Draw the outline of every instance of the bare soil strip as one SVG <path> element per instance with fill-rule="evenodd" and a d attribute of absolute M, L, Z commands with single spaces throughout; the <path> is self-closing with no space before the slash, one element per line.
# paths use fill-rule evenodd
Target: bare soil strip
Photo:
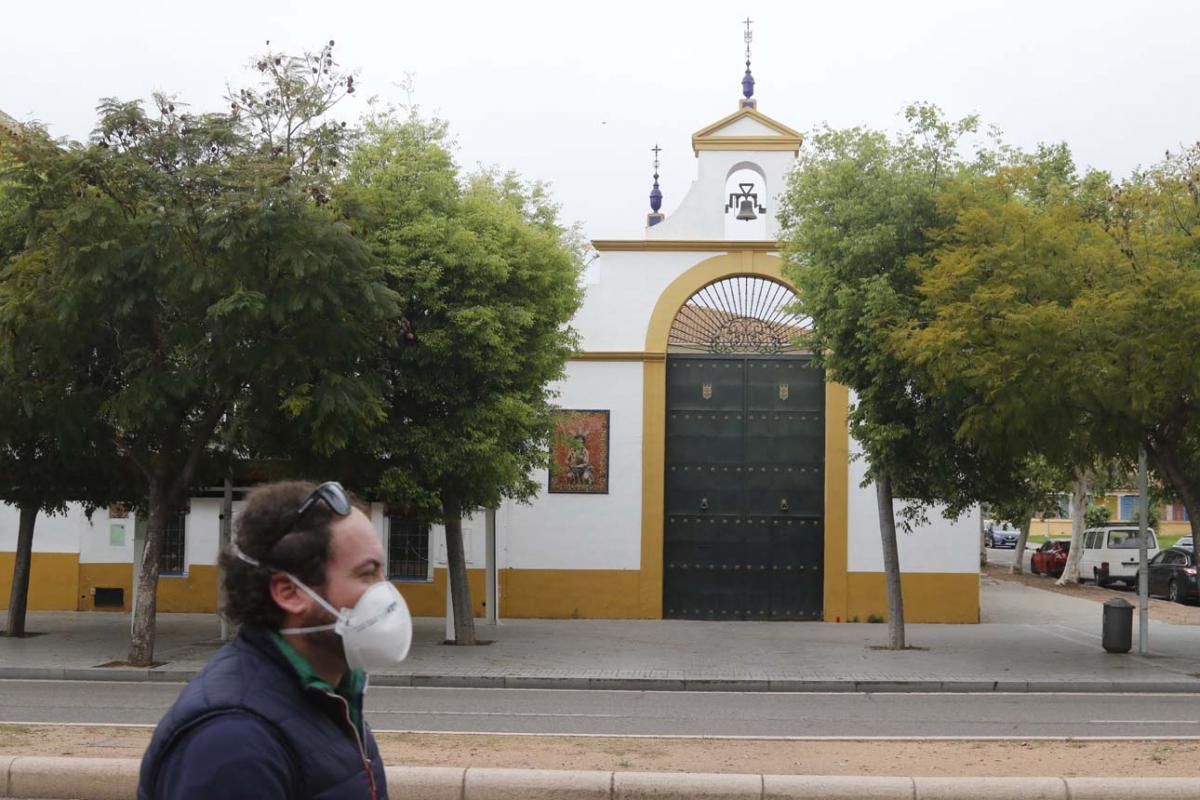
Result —
<path fill-rule="evenodd" d="M 493 735 L 381 734 L 378 739 L 385 762 L 391 765 L 637 771 L 896 776 L 1045 776 L 1196 777 L 1200 741 L 805 741 L 592 737 L 536 737 Z M 0 755 L 140 758 L 152 734 L 149 728 L 0 725 Z"/>

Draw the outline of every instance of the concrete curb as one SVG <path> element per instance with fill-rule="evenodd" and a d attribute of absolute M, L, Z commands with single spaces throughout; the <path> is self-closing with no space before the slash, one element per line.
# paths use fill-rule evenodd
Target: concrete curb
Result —
<path fill-rule="evenodd" d="M 532 770 L 480 768 L 387 767 L 389 796 L 396 800 L 683 800 L 892 800 L 1130 800 L 1190 800 L 1200 796 L 1200 778 L 1072 778 L 1050 777 L 1018 778 L 979 778 L 874 777 Z M 135 795 L 139 763 L 138 759 L 98 759 L 0 756 L 2 797 L 34 799 L 131 800 Z"/>
<path fill-rule="evenodd" d="M 1200 693 L 1200 680 L 1182 677 L 1174 680 L 1030 680 L 1008 679 L 990 680 L 814 679 L 768 679 L 597 677 L 470 675 L 385 675 L 371 676 L 373 686 L 402 687 L 476 688 L 656 691 L 712 691 L 804 693 L 823 692 L 933 692 L 966 693 L 997 692 L 1022 693 Z M 175 669 L 23 667 L 0 667 L 0 679 L 186 683 L 196 676 L 198 670 Z"/>

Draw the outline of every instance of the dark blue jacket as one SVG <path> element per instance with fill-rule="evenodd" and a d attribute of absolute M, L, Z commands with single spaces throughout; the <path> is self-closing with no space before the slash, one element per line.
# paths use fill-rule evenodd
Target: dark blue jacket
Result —
<path fill-rule="evenodd" d="M 141 765 L 137 800 L 164 800 L 306 798 L 317 800 L 385 800 L 387 796 L 385 772 L 376 743 L 364 721 L 355 726 L 347 702 L 339 695 L 303 685 L 300 675 L 266 631 L 244 627 L 236 639 L 221 649 L 186 687 L 158 725 Z"/>

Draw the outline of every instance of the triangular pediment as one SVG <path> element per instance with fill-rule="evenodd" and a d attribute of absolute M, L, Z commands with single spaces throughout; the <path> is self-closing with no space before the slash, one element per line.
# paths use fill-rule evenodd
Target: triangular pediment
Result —
<path fill-rule="evenodd" d="M 802 134 L 752 108 L 743 108 L 693 134 L 693 148 L 697 153 L 702 150 L 787 150 L 798 152 L 803 140 Z"/>

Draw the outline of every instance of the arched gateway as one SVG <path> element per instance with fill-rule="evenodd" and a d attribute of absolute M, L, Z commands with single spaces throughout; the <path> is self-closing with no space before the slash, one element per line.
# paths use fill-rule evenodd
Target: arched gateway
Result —
<path fill-rule="evenodd" d="M 821 620 L 823 611 L 825 390 L 823 371 L 813 366 L 803 344 L 808 322 L 790 310 L 796 295 L 780 282 L 757 274 L 722 278 L 697 290 L 677 312 L 670 328 L 666 364 L 666 430 L 663 538 L 663 615 L 670 618 Z"/>

